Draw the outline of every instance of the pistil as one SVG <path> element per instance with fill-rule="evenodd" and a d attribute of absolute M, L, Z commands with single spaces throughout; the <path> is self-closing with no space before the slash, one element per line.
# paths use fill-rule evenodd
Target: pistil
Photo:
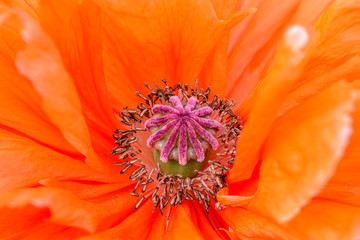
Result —
<path fill-rule="evenodd" d="M 210 89 L 204 90 L 193 89 L 187 85 L 178 84 L 172 87 L 164 81 L 166 87 L 163 89 L 155 85 L 153 88 L 145 84 L 151 92 L 146 95 L 136 92 L 135 94 L 144 100 L 135 110 L 127 107 L 119 114 L 120 122 L 129 128 L 116 130 L 114 136 L 116 145 L 111 154 L 119 156 L 119 161 L 114 165 L 122 167 L 121 174 L 131 171 L 129 178 L 136 183 L 132 195 L 140 198 L 134 209 L 139 208 L 145 201 L 150 200 L 154 203 L 154 212 L 157 208 L 162 214 L 166 206 L 170 206 L 169 210 L 186 200 L 198 201 L 203 204 L 205 211 L 209 211 L 211 201 L 216 202 L 215 207 L 222 209 L 216 198 L 217 191 L 226 186 L 226 177 L 235 158 L 236 141 L 241 131 L 242 126 L 240 118 L 233 113 L 231 109 L 236 103 L 225 99 L 220 99 L 215 95 L 213 99 L 209 100 Z M 182 170 L 181 167 L 192 169 L 191 175 Z M 199 164 L 195 167 L 191 164 Z"/>
<path fill-rule="evenodd" d="M 196 160 L 201 163 L 205 158 L 205 150 L 197 134 L 203 139 L 207 141 L 211 146 L 213 150 L 217 149 L 219 144 L 216 139 L 205 127 L 219 131 L 222 126 L 217 120 L 202 118 L 212 114 L 213 110 L 209 106 L 195 108 L 198 103 L 197 98 L 193 97 L 188 98 L 185 108 L 183 105 L 178 96 L 172 96 L 168 101 L 172 103 L 173 107 L 166 105 L 155 105 L 152 109 L 153 115 L 160 114 L 162 115 L 150 119 L 145 122 L 145 127 L 151 131 L 152 127 L 163 126 L 148 138 L 147 143 L 148 147 L 152 147 L 155 142 L 163 139 L 166 134 L 170 132 L 168 138 L 164 140 L 164 144 L 161 144 L 160 155 L 160 160 L 163 162 L 168 162 L 169 156 L 174 147 L 176 142 L 177 142 L 178 147 L 174 154 L 181 165 L 186 165 L 186 164 L 190 158 L 187 155 L 188 148 L 187 146 L 188 138 L 196 155 Z"/>

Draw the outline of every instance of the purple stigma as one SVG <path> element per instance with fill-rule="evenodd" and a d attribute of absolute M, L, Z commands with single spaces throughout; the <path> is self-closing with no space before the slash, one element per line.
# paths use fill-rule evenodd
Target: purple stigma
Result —
<path fill-rule="evenodd" d="M 197 161 L 202 162 L 205 158 L 204 150 L 198 138 L 197 134 L 199 135 L 209 143 L 214 150 L 216 150 L 219 144 L 214 136 L 210 132 L 202 127 L 205 127 L 217 130 L 221 129 L 222 125 L 215 120 L 204 118 L 204 116 L 212 114 L 213 110 L 209 107 L 203 107 L 193 110 L 198 102 L 197 98 L 193 97 L 189 98 L 186 106 L 183 106 L 178 96 L 173 96 L 169 99 L 173 106 L 173 107 L 166 105 L 156 105 L 152 108 L 153 114 L 158 113 L 165 114 L 164 116 L 152 118 L 145 122 L 145 127 L 148 128 L 163 125 L 162 128 L 148 138 L 147 144 L 150 148 L 157 141 L 161 139 L 171 130 L 171 132 L 161 152 L 160 161 L 167 162 L 171 151 L 174 147 L 177 139 L 179 139 L 178 150 L 178 158 L 180 165 L 186 165 L 187 161 L 187 151 L 188 147 L 187 144 L 188 136 L 197 157 Z"/>

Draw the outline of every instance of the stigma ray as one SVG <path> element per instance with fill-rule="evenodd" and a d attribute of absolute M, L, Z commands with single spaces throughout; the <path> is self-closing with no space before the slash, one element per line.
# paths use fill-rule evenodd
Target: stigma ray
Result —
<path fill-rule="evenodd" d="M 171 96 L 168 101 L 172 103 L 173 107 L 172 109 L 169 105 L 160 105 L 156 104 L 152 109 L 153 114 L 159 113 L 168 115 L 151 118 L 145 122 L 145 128 L 155 127 L 161 125 L 165 125 L 157 132 L 151 135 L 147 142 L 147 146 L 151 147 L 154 143 L 162 138 L 170 131 L 172 131 L 161 152 L 160 160 L 167 163 L 170 152 L 175 146 L 176 139 L 179 138 L 178 154 L 179 158 L 178 160 L 181 165 L 186 165 L 187 161 L 187 149 L 184 145 L 187 141 L 187 135 L 188 135 L 197 157 L 197 161 L 202 162 L 205 158 L 204 153 L 205 151 L 196 134 L 197 133 L 211 145 L 212 149 L 216 150 L 218 146 L 218 142 L 214 136 L 201 126 L 202 125 L 208 128 L 216 129 L 218 131 L 220 130 L 222 125 L 215 120 L 211 119 L 201 118 L 212 114 L 213 110 L 207 106 L 199 108 L 193 111 L 198 103 L 199 102 L 197 98 L 193 96 L 187 99 L 187 103 L 185 107 L 178 96 Z"/>

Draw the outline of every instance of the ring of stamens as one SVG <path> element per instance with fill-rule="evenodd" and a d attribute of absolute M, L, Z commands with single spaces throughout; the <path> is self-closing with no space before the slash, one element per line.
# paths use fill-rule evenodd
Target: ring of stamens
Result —
<path fill-rule="evenodd" d="M 114 135 L 116 147 L 111 151 L 112 155 L 119 155 L 119 161 L 114 165 L 124 167 L 119 173 L 123 174 L 131 168 L 134 169 L 128 178 L 137 182 L 135 187 L 131 195 L 140 198 L 135 206 L 135 210 L 142 204 L 145 199 L 150 199 L 154 204 L 154 212 L 157 208 L 163 214 L 165 207 L 168 206 L 167 223 L 171 208 L 181 203 L 185 200 L 199 201 L 203 205 L 206 212 L 208 213 L 211 202 L 213 200 L 217 209 L 221 209 L 220 203 L 217 200 L 216 195 L 223 187 L 227 186 L 225 179 L 230 168 L 234 162 L 235 156 L 236 141 L 240 134 L 242 127 L 242 123 L 239 117 L 235 115 L 231 109 L 236 103 L 225 99 L 219 99 L 216 94 L 211 101 L 209 100 L 210 88 L 197 90 L 197 81 L 195 90 L 186 84 L 178 84 L 170 87 L 164 79 L 165 88 L 163 89 L 155 85 L 153 88 L 146 84 L 144 85 L 151 91 L 145 96 L 138 92 L 134 93 L 145 101 L 138 105 L 135 110 L 125 107 L 122 112 L 117 115 L 120 117 L 120 122 L 130 127 L 126 129 L 117 129 Z M 194 110 L 195 102 L 200 105 L 200 111 L 214 111 L 213 117 L 222 125 L 211 126 L 224 129 L 218 132 L 216 143 L 220 143 L 218 147 L 214 142 L 210 143 L 214 149 L 218 148 L 217 153 L 209 158 L 204 170 L 198 171 L 196 176 L 192 178 L 184 178 L 180 175 L 172 175 L 162 172 L 159 164 L 149 162 L 144 154 L 143 150 L 146 145 L 145 140 L 151 136 L 144 123 L 147 119 L 152 118 L 156 111 L 166 111 L 156 106 L 163 106 L 172 101 L 178 113 L 172 110 L 175 115 L 184 110 L 190 112 Z M 178 104 L 178 98 L 176 93 L 181 94 L 183 98 L 189 104 L 184 108 Z M 149 146 L 154 141 L 150 139 L 146 142 Z M 183 155 L 181 158 L 182 164 L 187 158 Z M 148 125 L 154 124 L 155 120 L 148 122 Z M 201 153 L 198 157 L 202 161 Z M 181 127 L 178 133 L 181 134 Z"/>

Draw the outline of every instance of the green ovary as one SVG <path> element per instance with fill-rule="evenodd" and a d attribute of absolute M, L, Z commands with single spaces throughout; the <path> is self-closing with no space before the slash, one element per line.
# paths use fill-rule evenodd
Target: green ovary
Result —
<path fill-rule="evenodd" d="M 187 177 L 191 178 L 195 176 L 196 176 L 196 174 L 195 170 L 202 170 L 205 165 L 207 161 L 209 151 L 205 151 L 205 160 L 201 162 L 195 161 L 197 160 L 192 160 L 192 159 L 187 162 L 186 165 L 180 165 L 178 161 L 174 160 L 169 160 L 166 162 L 162 162 L 160 159 L 160 151 L 154 148 L 152 148 L 153 154 L 155 161 L 155 162 L 160 164 L 160 168 L 163 173 L 174 175 L 179 174 L 183 176 L 183 178 L 187 178 Z"/>

